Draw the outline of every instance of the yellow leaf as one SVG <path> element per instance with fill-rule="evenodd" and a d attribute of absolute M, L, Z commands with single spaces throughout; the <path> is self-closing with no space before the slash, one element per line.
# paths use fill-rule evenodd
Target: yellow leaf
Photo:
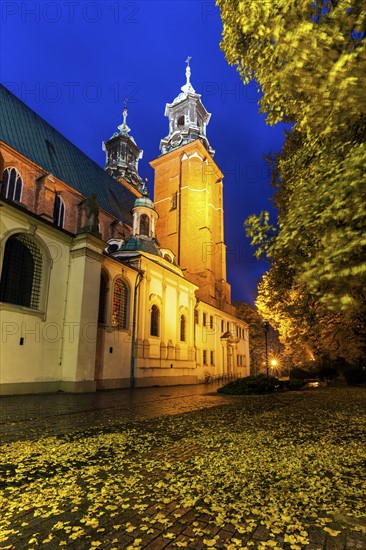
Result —
<path fill-rule="evenodd" d="M 175 534 L 170 532 L 168 532 L 164 534 L 163 535 L 164 538 L 173 539 L 175 538 Z"/>
<path fill-rule="evenodd" d="M 212 547 L 215 546 L 216 542 L 217 542 L 216 539 L 205 539 L 203 540 L 204 544 L 208 547 Z"/>
<path fill-rule="evenodd" d="M 341 532 L 341 531 L 330 529 L 332 528 L 324 527 L 324 531 L 328 533 L 330 536 L 334 537 L 338 536 Z"/>

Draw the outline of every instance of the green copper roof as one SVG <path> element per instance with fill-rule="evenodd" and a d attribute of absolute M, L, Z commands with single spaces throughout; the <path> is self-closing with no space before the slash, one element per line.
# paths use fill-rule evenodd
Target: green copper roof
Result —
<path fill-rule="evenodd" d="M 86 197 L 96 192 L 98 205 L 123 222 L 132 225 L 131 211 L 134 205 L 136 196 L 111 177 L 98 165 L 8 90 L 0 84 L 0 106 L 1 110 L 0 131 L 0 139 L 40 166 L 47 172 L 49 172 Z"/>
<path fill-rule="evenodd" d="M 145 239 L 141 239 L 138 237 L 132 237 L 125 240 L 125 241 L 121 247 L 118 252 L 125 251 L 141 251 L 146 252 L 150 254 L 160 255 L 157 246 L 154 241 Z"/>
<path fill-rule="evenodd" d="M 143 196 L 135 199 L 134 207 L 143 206 L 149 208 L 154 209 L 154 204 L 149 197 L 145 196 Z"/>

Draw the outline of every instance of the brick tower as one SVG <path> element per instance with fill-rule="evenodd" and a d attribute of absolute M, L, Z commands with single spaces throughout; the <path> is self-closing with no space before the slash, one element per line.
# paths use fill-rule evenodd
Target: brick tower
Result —
<path fill-rule="evenodd" d="M 211 116 L 206 110 L 190 82 L 190 66 L 187 58 L 186 82 L 177 98 L 170 104 L 166 105 L 165 115 L 169 118 L 169 133 L 160 143 L 161 155 L 150 163 L 155 170 L 154 193 L 154 203 L 159 216 L 157 227 L 157 237 L 161 246 L 172 250 L 187 279 L 198 285 L 197 298 L 234 315 L 234 308 L 230 304 L 230 286 L 226 280 L 226 247 L 224 243 L 223 204 L 223 175 L 213 159 L 214 151 L 211 147 L 206 136 L 206 128 Z"/>

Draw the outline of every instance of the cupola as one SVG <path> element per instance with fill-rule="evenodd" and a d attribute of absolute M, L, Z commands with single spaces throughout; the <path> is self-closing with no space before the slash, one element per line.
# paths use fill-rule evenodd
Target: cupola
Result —
<path fill-rule="evenodd" d="M 126 122 L 128 111 L 125 99 L 123 113 L 123 123 L 118 128 L 119 132 L 114 133 L 112 137 L 107 141 L 103 142 L 102 148 L 106 153 L 106 160 L 105 171 L 110 175 L 116 179 L 122 178 L 139 190 L 143 187 L 143 183 L 138 173 L 138 162 L 142 157 L 143 151 L 139 149 L 133 137 L 129 135 L 130 129 Z"/>
<path fill-rule="evenodd" d="M 132 237 L 140 237 L 148 239 L 155 239 L 156 233 L 156 223 L 158 219 L 158 214 L 155 209 L 154 204 L 149 197 L 145 186 L 142 192 L 142 196 L 136 199 L 132 210 L 133 220 L 133 224 Z"/>
<path fill-rule="evenodd" d="M 201 101 L 200 94 L 196 93 L 190 81 L 191 72 L 190 65 L 190 56 L 186 61 L 187 65 L 186 70 L 186 83 L 181 88 L 181 92 L 174 100 L 171 104 L 166 104 L 165 115 L 169 120 L 169 134 L 160 141 L 160 149 L 163 154 L 195 140 L 199 139 L 212 157 L 214 155 L 214 151 L 211 147 L 206 136 L 206 127 L 210 119 L 211 114 L 207 112 Z"/>

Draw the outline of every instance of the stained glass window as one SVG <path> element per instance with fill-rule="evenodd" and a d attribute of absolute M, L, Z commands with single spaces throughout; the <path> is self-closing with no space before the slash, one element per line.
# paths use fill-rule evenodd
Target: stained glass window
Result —
<path fill-rule="evenodd" d="M 185 341 L 186 339 L 186 320 L 184 315 L 181 315 L 180 320 L 180 339 L 181 341 Z"/>
<path fill-rule="evenodd" d="M 62 228 L 64 224 L 65 207 L 64 202 L 60 195 L 56 194 L 54 208 L 54 222 L 57 226 Z"/>
<path fill-rule="evenodd" d="M 2 180 L 1 195 L 6 198 L 10 200 L 19 201 L 21 200 L 22 188 L 23 184 L 21 175 L 15 167 L 9 167 L 4 170 Z"/>
<path fill-rule="evenodd" d="M 128 301 L 129 295 L 128 288 L 125 282 L 121 279 L 117 279 L 114 284 L 113 302 L 112 321 L 112 325 L 117 328 L 126 329 L 128 328 Z"/>
<path fill-rule="evenodd" d="M 159 308 L 154 304 L 151 309 L 151 321 L 150 332 L 151 336 L 159 336 L 160 314 Z"/>
<path fill-rule="evenodd" d="M 5 247 L 0 286 L 0 301 L 34 309 L 39 309 L 42 279 L 42 268 L 43 264 L 42 257 L 38 244 L 29 236 L 25 234 L 17 234 L 10 237 L 7 241 Z"/>

